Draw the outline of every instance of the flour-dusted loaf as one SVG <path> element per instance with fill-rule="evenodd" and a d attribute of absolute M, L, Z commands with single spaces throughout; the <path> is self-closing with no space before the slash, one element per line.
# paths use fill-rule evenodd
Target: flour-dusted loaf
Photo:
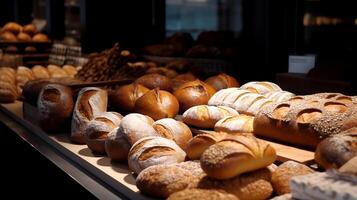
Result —
<path fill-rule="evenodd" d="M 129 143 L 132 145 L 139 140 L 145 137 L 152 136 L 160 136 L 155 130 L 152 126 L 154 122 L 154 121 L 151 117 L 137 113 L 132 113 L 125 116 L 124 117 L 121 122 L 118 131 L 122 132 Z"/>
<path fill-rule="evenodd" d="M 276 84 L 271 82 L 263 81 L 253 81 L 245 84 L 240 87 L 241 89 L 245 89 L 253 92 L 261 94 L 265 94 L 272 91 L 282 91 L 282 89 Z"/>
<path fill-rule="evenodd" d="M 214 130 L 218 132 L 237 133 L 253 133 L 254 131 L 253 127 L 254 117 L 249 115 L 239 114 L 240 115 L 230 116 L 226 117 L 220 120 L 215 124 L 214 129 Z"/>
<path fill-rule="evenodd" d="M 130 144 L 123 133 L 119 131 L 119 127 L 113 129 L 109 134 L 108 132 L 108 137 L 105 141 L 105 150 L 108 157 L 113 161 L 121 162 L 125 161 L 126 162 L 131 145 Z"/>
<path fill-rule="evenodd" d="M 105 154 L 105 141 L 107 140 L 108 136 L 109 133 L 120 124 L 122 117 L 122 115 L 118 113 L 114 112 L 105 112 L 93 118 L 88 124 L 85 130 L 86 142 L 87 146 L 95 153 L 100 154 Z"/>
<path fill-rule="evenodd" d="M 87 87 L 82 89 L 81 89 L 78 95 L 73 112 L 71 128 L 71 141 L 77 143 L 82 144 L 86 144 L 85 135 L 85 130 L 89 122 L 95 117 L 101 114 L 106 111 L 107 107 L 107 91 L 94 87 Z"/>
<path fill-rule="evenodd" d="M 270 91 L 272 92 L 265 93 L 264 96 L 272 101 L 276 103 L 279 103 L 290 99 L 296 95 L 292 93 L 287 91 Z"/>
<path fill-rule="evenodd" d="M 206 172 L 208 176 L 217 179 L 228 179 L 239 175 L 243 173 L 253 171 L 268 166 L 274 162 L 276 158 L 276 152 L 274 148 L 267 143 L 257 139 L 253 136 L 243 136 L 231 135 L 211 146 L 205 151 L 203 153 L 201 157 L 201 165 L 202 169 Z"/>
<path fill-rule="evenodd" d="M 223 106 L 218 106 L 198 105 L 200 106 L 195 106 L 190 108 L 183 113 L 183 120 L 186 124 L 200 128 L 204 128 L 211 129 L 213 128 L 217 121 L 228 116 L 231 116 L 238 115 L 237 111 L 229 107 Z"/>
<path fill-rule="evenodd" d="M 237 197 L 233 195 L 220 190 L 210 189 L 203 189 L 193 188 L 191 189 L 185 189 L 174 193 L 169 196 L 167 200 L 200 200 L 204 199 L 207 200 L 238 200 L 238 198 Z"/>
<path fill-rule="evenodd" d="M 165 164 L 170 164 L 182 162 L 185 160 L 186 153 L 172 140 L 167 139 L 162 137 L 146 137 L 137 141 L 131 148 L 129 152 L 128 159 L 128 163 L 129 167 L 134 173 L 139 174 L 142 170 L 146 168 L 154 165 Z"/>
<path fill-rule="evenodd" d="M 192 133 L 188 126 L 184 123 L 171 118 L 165 118 L 157 121 L 153 123 L 153 127 L 156 131 L 159 134 L 163 137 L 170 139 L 174 141 L 183 149 L 185 149 L 189 140 L 192 138 Z"/>

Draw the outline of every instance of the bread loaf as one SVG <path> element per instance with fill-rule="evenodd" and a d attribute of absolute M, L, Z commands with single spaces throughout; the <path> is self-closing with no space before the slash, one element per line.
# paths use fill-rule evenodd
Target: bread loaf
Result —
<path fill-rule="evenodd" d="M 171 118 L 163 118 L 153 123 L 153 127 L 157 133 L 166 138 L 175 141 L 175 143 L 183 149 L 185 149 L 188 141 L 192 138 L 192 134 L 191 131 L 187 125 L 182 122 L 175 120 Z"/>
<path fill-rule="evenodd" d="M 130 144 L 125 137 L 125 135 L 121 132 L 120 132 L 118 127 L 113 129 L 109 134 L 108 132 L 108 137 L 105 141 L 105 151 L 108 157 L 113 161 L 121 162 L 122 161 L 127 161 L 128 154 L 131 146 Z"/>
<path fill-rule="evenodd" d="M 148 116 L 136 113 L 132 113 L 125 116 L 122 120 L 119 127 L 119 132 L 122 132 L 129 143 L 132 145 L 140 139 L 145 137 L 154 136 L 159 136 L 159 134 L 153 129 L 152 125 L 154 122 L 154 120 Z"/>
<path fill-rule="evenodd" d="M 239 84 L 237 80 L 233 77 L 223 73 L 221 73 L 215 76 L 209 77 L 209 78 L 205 80 L 205 82 L 213 87 L 218 91 L 222 89 L 234 87 L 239 87 Z"/>
<path fill-rule="evenodd" d="M 50 75 L 47 69 L 44 67 L 40 65 L 36 65 L 31 69 L 36 79 L 46 78 L 50 78 Z"/>
<path fill-rule="evenodd" d="M 30 35 L 34 35 L 37 31 L 37 27 L 33 24 L 28 24 L 24 26 L 23 27 L 23 32 L 24 32 Z"/>
<path fill-rule="evenodd" d="M 202 153 L 212 145 L 222 140 L 226 137 L 226 133 L 222 132 L 215 132 L 211 134 L 201 134 L 197 135 L 191 139 L 188 143 L 186 149 L 185 147 L 185 151 L 187 155 L 187 157 L 191 159 L 192 160 L 196 160 L 201 158 Z"/>
<path fill-rule="evenodd" d="M 334 99 L 330 98 L 324 98 L 319 93 L 318 95 L 300 96 L 296 96 L 285 102 L 272 104 L 263 109 L 255 118 L 254 123 L 254 130 L 257 135 L 268 138 L 296 145 L 303 146 L 308 148 L 315 149 L 317 145 L 322 139 L 339 133 L 346 129 L 357 125 L 357 112 L 356 107 L 351 103 L 345 103 L 337 100 L 338 96 Z"/>
<path fill-rule="evenodd" d="M 196 80 L 198 78 L 196 77 L 191 73 L 189 71 L 188 73 L 182 74 L 180 74 L 176 76 L 172 79 L 172 87 L 173 91 L 177 90 L 179 87 L 185 83 Z"/>
<path fill-rule="evenodd" d="M 88 124 L 85 130 L 86 142 L 88 148 L 92 150 L 92 152 L 99 154 L 104 154 L 106 153 L 105 148 L 105 142 L 107 139 L 110 132 L 119 125 L 122 118 L 121 114 L 114 112 L 105 112 L 95 117 Z"/>
<path fill-rule="evenodd" d="M 270 91 L 272 92 L 265 93 L 264 96 L 272 101 L 276 103 L 279 103 L 290 99 L 295 96 L 295 94 L 285 91 Z"/>
<path fill-rule="evenodd" d="M 49 73 L 52 78 L 58 78 L 67 77 L 68 75 L 62 68 L 56 65 L 51 64 L 47 66 L 47 69 Z"/>
<path fill-rule="evenodd" d="M 6 23 L 2 28 L 1 31 L 4 32 L 8 31 L 13 33 L 16 34 L 17 34 L 22 31 L 23 27 L 19 24 L 15 22 L 10 22 Z"/>
<path fill-rule="evenodd" d="M 230 136 L 211 146 L 205 151 L 203 153 L 201 157 L 201 167 L 207 174 L 210 177 L 218 179 L 228 179 L 246 172 L 253 171 L 258 169 L 263 168 L 271 164 L 275 161 L 276 157 L 275 149 L 268 144 L 257 139 L 253 136 Z"/>
<path fill-rule="evenodd" d="M 183 112 L 190 108 L 191 107 L 198 105 L 206 105 L 211 97 L 216 91 L 213 87 L 210 86 L 199 80 L 189 82 L 185 83 L 180 87 L 176 90 L 174 92 L 175 97 L 176 97 L 179 102 L 180 106 L 180 111 Z"/>
<path fill-rule="evenodd" d="M 273 189 L 271 183 L 270 184 L 271 178 L 271 172 L 268 168 L 265 168 L 243 174 L 234 177 L 230 179 L 222 180 L 214 179 L 207 176 L 203 177 L 198 184 L 198 188 L 207 189 L 211 189 L 222 190 L 228 193 L 235 195 L 238 199 L 243 200 L 263 200 L 267 199 L 273 194 Z"/>
<path fill-rule="evenodd" d="M 61 130 L 65 127 L 65 123 L 66 123 L 70 120 L 73 110 L 74 105 L 73 98 L 73 94 L 72 89 L 66 86 L 61 85 L 57 84 L 49 84 L 44 86 L 40 93 L 39 97 L 37 101 L 37 107 L 39 115 L 38 120 L 39 118 L 39 124 L 42 129 L 47 132 L 55 132 Z"/>
<path fill-rule="evenodd" d="M 30 34 L 29 36 L 27 33 L 20 32 L 17 36 L 17 40 L 23 42 L 30 42 L 31 40 Z"/>
<path fill-rule="evenodd" d="M 265 94 L 272 91 L 282 91 L 282 89 L 277 85 L 271 82 L 263 81 L 251 81 L 253 82 L 249 82 L 241 86 L 240 89 L 245 89 L 250 91 L 253 92 L 260 94 Z"/>
<path fill-rule="evenodd" d="M 74 66 L 70 65 L 64 65 L 62 68 L 66 73 L 68 76 L 69 77 L 75 77 L 76 73 L 77 75 L 77 70 Z"/>
<path fill-rule="evenodd" d="M 20 94 L 22 91 L 23 86 L 29 81 L 35 79 L 33 72 L 28 68 L 23 66 L 19 66 L 17 69 L 16 74 L 16 79 L 18 91 Z"/>
<path fill-rule="evenodd" d="M 185 189 L 174 193 L 170 195 L 167 199 L 168 200 L 200 200 L 204 198 L 206 200 L 238 200 L 238 198 L 237 197 L 233 195 L 220 190 L 210 189 L 211 190 L 205 189 L 199 189 L 196 188 L 192 189 Z"/>
<path fill-rule="evenodd" d="M 238 115 L 237 111 L 231 108 L 223 106 L 216 106 L 198 105 L 200 106 L 195 106 L 190 108 L 183 113 L 183 120 L 186 124 L 197 127 L 201 128 L 205 128 L 212 129 L 216 123 L 218 121 L 225 117 L 230 116 Z"/>
<path fill-rule="evenodd" d="M 220 120 L 215 124 L 214 129 L 214 130 L 218 132 L 237 133 L 253 133 L 254 131 L 253 127 L 254 117 L 252 116 L 242 114 L 238 114 L 240 115 L 230 116 L 226 117 Z"/>
<path fill-rule="evenodd" d="M 71 128 L 71 141 L 77 143 L 82 144 L 86 144 L 85 135 L 85 130 L 89 122 L 95 117 L 101 114 L 106 111 L 107 107 L 107 92 L 101 89 L 93 87 L 88 87 L 80 90 L 75 105 L 73 112 Z"/>
<path fill-rule="evenodd" d="M 137 141 L 131 148 L 129 152 L 128 159 L 128 166 L 134 173 L 139 174 L 142 170 L 146 168 L 154 165 L 165 164 L 170 164 L 182 162 L 185 160 L 186 153 L 173 141 L 165 138 L 159 137 L 146 137 Z"/>
<path fill-rule="evenodd" d="M 110 103 L 115 107 L 121 110 L 130 111 L 134 111 L 135 101 L 147 92 L 151 90 L 141 85 L 136 83 L 131 84 L 120 87 L 117 89 L 115 91 L 111 96 L 110 94 Z"/>
<path fill-rule="evenodd" d="M 168 77 L 158 74 L 149 74 L 142 76 L 135 81 L 135 82 L 144 86 L 150 89 L 158 88 L 162 90 L 171 91 L 172 87 L 172 83 L 170 79 Z"/>
<path fill-rule="evenodd" d="M 326 169 L 335 168 L 339 168 L 352 158 L 357 156 L 357 127 L 345 131 L 337 135 L 327 138 L 320 142 L 316 149 L 315 156 L 315 160 L 318 164 Z"/>
<path fill-rule="evenodd" d="M 175 96 L 168 92 L 163 90 L 160 90 L 157 88 L 146 93 L 142 96 L 136 100 L 134 108 L 135 111 L 139 113 L 147 115 L 151 117 L 155 120 L 158 120 L 164 118 L 171 118 L 175 117 L 179 110 L 179 104 Z"/>
<path fill-rule="evenodd" d="M 48 42 L 49 40 L 48 36 L 42 33 L 38 33 L 36 34 L 32 37 L 32 40 L 35 42 Z"/>
<path fill-rule="evenodd" d="M 16 86 L 15 71 L 14 69 L 7 67 L 1 67 L 0 70 L 0 102 L 3 103 L 11 103 L 15 101 L 17 99 L 18 93 Z"/>

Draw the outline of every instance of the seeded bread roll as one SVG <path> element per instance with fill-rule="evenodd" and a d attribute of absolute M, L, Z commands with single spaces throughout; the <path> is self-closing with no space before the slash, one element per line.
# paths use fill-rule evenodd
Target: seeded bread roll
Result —
<path fill-rule="evenodd" d="M 239 84 L 237 80 L 233 77 L 223 73 L 221 73 L 215 76 L 209 77 L 205 82 L 213 87 L 218 91 L 222 89 L 234 87 L 239 87 Z"/>
<path fill-rule="evenodd" d="M 125 161 L 127 161 L 129 151 L 131 146 L 130 144 L 125 137 L 125 135 L 121 132 L 120 132 L 118 127 L 113 129 L 109 134 L 108 132 L 108 137 L 106 141 L 105 142 L 105 149 L 106 153 L 111 160 L 114 161 L 120 162 Z"/>
<path fill-rule="evenodd" d="M 146 137 L 137 141 L 131 148 L 129 152 L 128 159 L 128 163 L 129 167 L 134 173 L 139 174 L 142 170 L 146 168 L 154 165 L 165 164 L 170 164 L 182 162 L 185 160 L 186 153 L 173 141 L 165 138 L 159 137 Z"/>
<path fill-rule="evenodd" d="M 156 131 L 159 134 L 163 137 L 170 139 L 174 141 L 183 149 L 185 149 L 188 142 L 192 137 L 192 133 L 188 126 L 182 122 L 175 120 L 171 118 L 165 118 L 157 121 L 153 123 L 153 127 Z"/>
<path fill-rule="evenodd" d="M 240 87 L 241 89 L 245 89 L 259 94 L 265 94 L 272 91 L 282 91 L 282 89 L 277 85 L 271 82 L 261 81 L 253 81 L 245 84 Z"/>
<path fill-rule="evenodd" d="M 259 140 L 253 136 L 238 136 L 234 135 L 222 140 L 211 146 L 205 151 L 203 153 L 201 157 L 201 167 L 207 174 L 210 177 L 218 179 L 228 179 L 246 172 L 253 171 L 258 169 L 263 168 L 271 164 L 275 161 L 276 157 L 275 149 L 268 144 Z"/>
<path fill-rule="evenodd" d="M 71 128 L 71 141 L 77 143 L 82 144 L 86 143 L 85 135 L 85 131 L 89 122 L 95 117 L 101 114 L 106 111 L 107 107 L 107 92 L 101 89 L 93 87 L 87 87 L 80 90 L 73 112 Z"/>
<path fill-rule="evenodd" d="M 123 133 L 128 142 L 132 145 L 139 140 L 145 137 L 154 136 L 160 136 L 151 125 L 154 123 L 154 120 L 148 116 L 136 113 L 132 113 L 127 115 L 122 119 L 122 120 L 119 127 L 119 131 Z"/>
<path fill-rule="evenodd" d="M 252 116 L 241 114 L 240 115 L 230 116 L 224 118 L 220 120 L 215 124 L 214 129 L 214 130 L 218 132 L 237 133 L 252 133 L 254 132 L 253 127 L 254 117 Z"/>
<path fill-rule="evenodd" d="M 238 200 L 238 198 L 237 197 L 233 195 L 220 190 L 210 189 L 211 190 L 205 189 L 199 189 L 195 188 L 193 189 L 185 189 L 174 193 L 169 196 L 167 200 L 202 200 L 203 198 L 206 200 Z"/>
<path fill-rule="evenodd" d="M 206 189 L 210 189 L 223 190 L 228 193 L 235 195 L 238 199 L 243 200 L 263 200 L 267 199 L 273 194 L 273 189 L 271 183 L 270 184 L 271 178 L 271 172 L 268 168 L 264 168 L 258 170 L 242 174 L 226 180 L 221 180 L 210 178 L 208 175 L 202 178 L 199 183 L 198 188 Z"/>
<path fill-rule="evenodd" d="M 101 154 L 105 154 L 105 141 L 107 140 L 108 136 L 109 133 L 120 124 L 122 117 L 122 115 L 118 113 L 114 112 L 105 112 L 95 117 L 88 124 L 85 131 L 86 141 L 88 148 L 92 150 L 94 153 Z"/>
<path fill-rule="evenodd" d="M 205 128 L 212 129 L 216 123 L 216 122 L 225 117 L 230 116 L 238 115 L 239 113 L 235 110 L 231 108 L 223 106 L 214 106 L 201 105 L 197 106 L 194 106 L 187 110 L 183 113 L 183 120 L 186 124 L 197 127 L 201 128 Z"/>
<path fill-rule="evenodd" d="M 136 179 L 136 185 L 140 191 L 145 194 L 150 196 L 162 198 L 166 198 L 173 193 L 190 187 L 193 177 L 189 171 L 182 168 L 177 167 L 173 165 L 155 165 L 145 169 L 140 173 Z"/>

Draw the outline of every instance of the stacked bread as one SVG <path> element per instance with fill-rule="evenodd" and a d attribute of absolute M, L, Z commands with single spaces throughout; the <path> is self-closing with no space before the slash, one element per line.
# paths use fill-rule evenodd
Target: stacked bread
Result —
<path fill-rule="evenodd" d="M 33 24 L 29 24 L 22 26 L 19 24 L 14 22 L 10 22 L 6 24 L 5 24 L 1 30 L 0 31 L 0 39 L 1 41 L 12 42 L 18 41 L 23 42 L 32 42 L 30 41 L 37 42 L 45 42 L 49 41 L 49 40 L 48 36 L 42 33 L 38 33 L 38 31 L 35 25 Z"/>

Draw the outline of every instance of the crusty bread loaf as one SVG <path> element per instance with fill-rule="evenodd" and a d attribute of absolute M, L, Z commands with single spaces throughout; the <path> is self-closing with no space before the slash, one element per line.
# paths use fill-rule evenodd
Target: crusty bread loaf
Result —
<path fill-rule="evenodd" d="M 50 75 L 47 69 L 44 67 L 40 65 L 36 65 L 31 69 L 36 79 L 46 78 L 50 78 Z"/>
<path fill-rule="evenodd" d="M 52 78 L 56 78 L 67 77 L 68 75 L 62 68 L 56 65 L 51 64 L 47 66 L 47 69 L 49 73 Z"/>
<path fill-rule="evenodd" d="M 142 114 L 147 115 L 154 119 L 154 120 L 158 120 L 164 118 L 171 118 L 175 117 L 179 110 L 179 104 L 175 96 L 168 92 L 163 90 L 158 90 L 160 89 L 156 88 L 152 90 L 147 92 L 142 96 L 136 100 L 134 108 L 135 111 Z"/>
<path fill-rule="evenodd" d="M 154 122 L 154 120 L 148 116 L 136 113 L 133 113 L 126 115 L 122 120 L 119 127 L 119 131 L 123 133 L 128 142 L 132 145 L 139 140 L 145 137 L 152 136 L 161 136 L 153 129 L 152 125 Z"/>
<path fill-rule="evenodd" d="M 61 68 L 67 73 L 68 77 L 75 77 L 76 73 L 77 75 L 77 71 L 76 67 L 75 67 L 71 65 L 65 65 Z"/>
<path fill-rule="evenodd" d="M 265 93 L 264 96 L 272 101 L 276 103 L 279 103 L 290 99 L 296 95 L 292 93 L 287 91 L 270 91 L 272 92 Z"/>
<path fill-rule="evenodd" d="M 41 128 L 45 131 L 50 132 L 54 131 L 55 132 L 61 130 L 65 127 L 65 123 L 69 121 L 71 117 L 73 110 L 74 105 L 73 98 L 73 94 L 72 89 L 66 86 L 61 85 L 57 84 L 47 84 L 41 91 L 37 103 L 37 107 L 39 115 L 38 120 L 39 118 L 39 124 Z"/>
<path fill-rule="evenodd" d="M 212 145 L 222 140 L 226 137 L 226 133 L 222 132 L 215 132 L 211 134 L 201 134 L 197 135 L 191 139 L 188 143 L 186 148 L 185 149 L 187 156 L 188 157 L 192 160 L 200 159 L 202 153 Z"/>
<path fill-rule="evenodd" d="M 105 142 L 105 150 L 108 157 L 113 161 L 121 162 L 122 161 L 127 161 L 128 154 L 131 146 L 130 144 L 125 137 L 125 136 L 122 132 L 118 131 L 119 129 L 118 127 L 113 129 L 109 134 L 108 132 L 108 137 Z"/>
<path fill-rule="evenodd" d="M 253 82 L 249 82 L 241 86 L 240 88 L 243 89 L 249 90 L 249 91 L 261 94 L 265 94 L 272 91 L 282 91 L 282 89 L 277 85 L 271 82 L 263 81 L 251 81 Z"/>
<path fill-rule="evenodd" d="M 327 138 L 320 142 L 316 149 L 315 156 L 315 160 L 318 164 L 326 169 L 335 168 L 339 168 L 352 158 L 357 156 L 357 127 L 345 131 L 337 135 Z"/>
<path fill-rule="evenodd" d="M 170 164 L 182 162 L 185 160 L 186 153 L 173 141 L 165 138 L 159 137 L 146 137 L 137 141 L 131 148 L 129 152 L 128 159 L 128 163 L 129 167 L 134 173 L 139 174 L 142 170 L 146 168 L 154 165 L 165 164 Z"/>
<path fill-rule="evenodd" d="M 193 178 L 192 174 L 188 170 L 171 165 L 155 165 L 145 169 L 140 173 L 136 179 L 136 185 L 141 192 L 147 195 L 155 197 L 166 198 L 173 193 L 184 189 L 189 188 Z"/>
<path fill-rule="evenodd" d="M 188 126 L 184 123 L 173 119 L 171 118 L 163 118 L 153 123 L 153 127 L 156 131 L 159 134 L 163 137 L 170 139 L 174 141 L 183 149 L 185 149 L 188 142 L 192 137 L 192 133 Z"/>
<path fill-rule="evenodd" d="M 85 130 L 86 142 L 87 146 L 92 150 L 92 152 L 99 154 L 105 154 L 105 141 L 107 140 L 108 136 L 109 133 L 120 124 L 122 117 L 122 115 L 118 113 L 114 112 L 105 112 L 95 117 L 88 124 Z"/>
<path fill-rule="evenodd" d="M 290 181 L 292 177 L 307 174 L 315 172 L 314 171 L 305 165 L 292 161 L 287 161 L 282 164 L 272 173 L 272 177 L 271 182 L 275 192 L 279 195 L 280 195 L 292 192 L 291 191 L 289 184 Z"/>
<path fill-rule="evenodd" d="M 158 88 L 161 90 L 171 91 L 172 87 L 172 83 L 170 79 L 168 77 L 158 74 L 147 74 L 138 78 L 135 82 L 144 86 L 150 89 L 153 89 Z"/>
<path fill-rule="evenodd" d="M 254 117 L 249 115 L 239 114 L 240 115 L 230 116 L 226 117 L 220 120 L 215 124 L 214 129 L 214 130 L 218 132 L 237 133 L 252 133 L 254 132 L 253 127 Z"/>
<path fill-rule="evenodd" d="M 205 80 L 205 84 L 206 83 L 210 85 L 216 89 L 217 91 L 222 89 L 234 87 L 239 87 L 239 84 L 237 80 L 233 77 L 223 73 L 221 73 L 215 76 L 209 77 L 209 78 Z"/>
<path fill-rule="evenodd" d="M 273 192 L 272 184 L 270 183 L 271 179 L 271 172 L 268 168 L 265 168 L 242 174 L 226 180 L 220 180 L 211 178 L 208 176 L 203 177 L 198 184 L 198 188 L 207 189 L 214 189 L 223 190 L 228 193 L 235 195 L 238 199 L 243 200 L 264 200 L 269 198 Z"/>
<path fill-rule="evenodd" d="M 71 141 L 77 143 L 82 144 L 86 144 L 85 135 L 85 130 L 89 122 L 95 117 L 101 114 L 106 111 L 107 107 L 107 92 L 101 89 L 93 87 L 87 87 L 82 89 L 81 89 L 78 95 L 73 112 L 71 128 Z"/>
<path fill-rule="evenodd" d="M 136 100 L 150 90 L 142 85 L 136 83 L 132 83 L 132 84 L 122 86 L 115 90 L 113 94 L 111 95 L 110 96 L 110 101 L 111 105 L 121 110 L 130 111 L 134 111 L 134 108 Z"/>
<path fill-rule="evenodd" d="M 201 199 L 210 200 L 238 200 L 238 198 L 237 197 L 233 195 L 220 190 L 212 189 L 202 189 L 195 188 L 191 189 L 185 189 L 174 193 L 170 195 L 167 199 L 168 200 L 203 200 Z"/>
<path fill-rule="evenodd" d="M 216 91 L 213 87 L 197 79 L 198 80 L 188 82 L 183 84 L 176 90 L 174 92 L 175 97 L 178 99 L 180 106 L 180 111 L 183 112 L 192 107 L 198 105 L 206 105 L 211 97 Z"/>
<path fill-rule="evenodd" d="M 7 67 L 1 67 L 0 70 L 0 102 L 3 103 L 11 103 L 15 101 L 17 99 L 18 95 L 18 91 L 16 87 L 16 72 L 14 69 Z"/>
<path fill-rule="evenodd" d="M 179 87 L 185 83 L 196 80 L 198 78 L 196 77 L 190 72 L 187 73 L 183 74 L 180 74 L 176 76 L 172 79 L 172 87 L 173 91 L 177 90 Z"/>
<path fill-rule="evenodd" d="M 352 103 L 345 103 L 340 100 L 347 101 L 345 96 L 338 95 L 331 98 L 326 98 L 330 95 L 324 94 L 316 94 L 318 95 L 300 96 L 296 96 L 285 102 L 272 104 L 263 109 L 255 118 L 254 123 L 254 130 L 256 135 L 276 140 L 310 148 L 315 149 L 317 145 L 322 139 L 339 133 L 346 129 L 357 125 L 357 107 Z M 341 97 L 338 101 L 337 99 Z"/>
<path fill-rule="evenodd" d="M 27 82 L 31 80 L 34 80 L 35 78 L 34 74 L 33 74 L 32 70 L 24 66 L 19 66 L 17 69 L 16 74 L 16 78 L 18 93 L 21 93 L 23 87 L 26 83 Z"/>
<path fill-rule="evenodd" d="M 187 124 L 191 126 L 195 126 L 195 127 L 212 129 L 216 123 L 218 121 L 225 117 L 230 116 L 238 115 L 237 111 L 229 107 L 223 106 L 218 106 L 198 105 L 200 106 L 195 106 L 190 108 L 183 113 L 183 121 Z"/>
<path fill-rule="evenodd" d="M 238 136 L 234 136 L 226 137 L 226 138 L 209 147 L 206 151 L 204 151 L 201 157 L 201 167 L 207 174 L 210 177 L 218 179 L 228 179 L 246 172 L 253 171 L 258 169 L 263 168 L 271 164 L 275 161 L 276 157 L 276 153 L 274 148 L 269 145 L 269 144 L 259 140 L 253 136 Z"/>

